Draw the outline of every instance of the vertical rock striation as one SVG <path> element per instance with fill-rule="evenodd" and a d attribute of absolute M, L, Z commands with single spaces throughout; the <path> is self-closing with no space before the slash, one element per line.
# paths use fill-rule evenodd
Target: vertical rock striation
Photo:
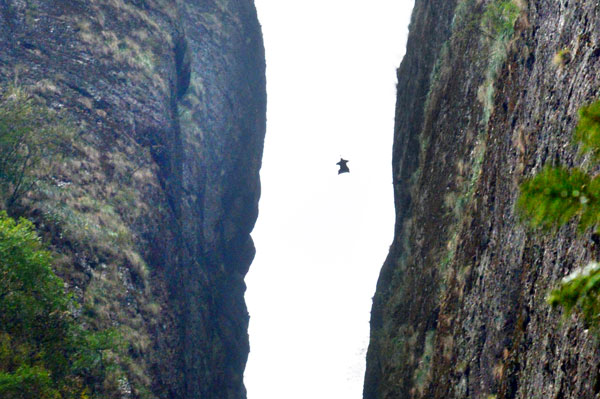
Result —
<path fill-rule="evenodd" d="M 245 398 L 242 376 L 249 349 L 247 332 L 248 316 L 243 297 L 245 289 L 244 278 L 255 253 L 250 234 L 256 220 L 266 108 L 264 47 L 253 1 L 101 0 L 1 0 L 0 5 L 0 92 L 15 86 L 32 94 L 38 101 L 66 116 L 77 132 L 71 149 L 66 152 L 66 159 L 11 211 L 32 218 L 64 260 L 57 270 L 83 305 L 83 321 L 98 328 L 113 326 L 123 332 L 132 361 L 124 365 L 124 375 L 119 382 L 123 397 L 198 398 Z"/>
<path fill-rule="evenodd" d="M 182 236 L 181 275 L 171 280 L 185 288 L 179 292 L 183 321 L 182 344 L 185 375 L 186 397 L 217 398 L 245 398 L 242 376 L 249 350 L 247 331 L 248 315 L 243 297 L 245 290 L 244 277 L 254 256 L 254 248 L 250 235 L 258 213 L 259 175 L 266 115 L 264 56 L 260 31 L 252 1 L 221 2 L 215 1 L 203 4 L 183 3 L 182 8 L 182 24 L 186 33 L 187 54 L 182 58 L 191 62 L 182 69 L 189 75 L 189 86 L 179 101 L 180 121 L 183 163 L 181 193 L 178 197 Z"/>
<path fill-rule="evenodd" d="M 599 7 L 596 1 L 558 1 L 462 0 L 458 1 L 416 0 L 407 52 L 399 71 L 393 168 L 397 217 L 395 239 L 381 273 L 373 305 L 364 398 L 594 398 L 600 393 L 599 370 L 600 353 L 597 342 L 577 317 L 561 320 L 560 312 L 551 310 L 544 300 L 550 289 L 568 272 L 599 256 L 589 233 L 577 235 L 572 226 L 563 227 L 556 235 L 546 235 L 523 228 L 514 211 L 519 182 L 548 163 L 581 164 L 570 142 L 579 107 L 598 98 L 600 59 Z"/>

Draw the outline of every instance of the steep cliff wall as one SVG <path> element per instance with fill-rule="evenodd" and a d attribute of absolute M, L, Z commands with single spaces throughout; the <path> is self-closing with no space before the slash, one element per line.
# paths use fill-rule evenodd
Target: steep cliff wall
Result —
<path fill-rule="evenodd" d="M 72 144 L 50 175 L 40 175 L 36 187 L 8 210 L 13 214 L 31 217 L 60 256 L 56 269 L 82 304 L 81 322 L 96 328 L 116 327 L 126 341 L 128 357 L 120 361 L 124 372 L 102 387 L 110 397 L 211 398 L 245 398 L 242 376 L 248 352 L 248 316 L 243 298 L 245 287 L 243 280 L 255 252 L 249 234 L 256 220 L 266 101 L 262 39 L 253 1 L 99 0 L 1 0 L 0 5 L 0 91 L 22 90 L 31 94 L 39 104 L 61 112 L 75 133 Z"/>
<path fill-rule="evenodd" d="M 373 305 L 364 398 L 596 398 L 600 392 L 599 353 L 597 341 L 576 316 L 561 321 L 561 312 L 551 310 L 544 299 L 561 277 L 599 255 L 589 233 L 577 235 L 572 225 L 563 228 L 555 235 L 547 235 L 524 228 L 516 216 L 514 207 L 520 182 L 548 163 L 578 164 L 585 161 L 575 156 L 576 148 L 570 145 L 579 107 L 599 97 L 600 43 L 600 7 L 596 1 L 488 0 L 416 0 L 407 53 L 398 72 L 398 93 L 393 166 L 397 215 L 395 239 L 381 273 Z"/>

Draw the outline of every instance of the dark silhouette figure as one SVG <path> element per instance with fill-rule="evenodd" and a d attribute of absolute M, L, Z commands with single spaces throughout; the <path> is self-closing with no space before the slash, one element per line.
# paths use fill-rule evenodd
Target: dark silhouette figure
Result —
<path fill-rule="evenodd" d="M 335 165 L 339 165 L 340 167 L 338 171 L 338 174 L 345 173 L 349 173 L 350 171 L 347 165 L 347 164 L 349 161 L 342 158 L 341 158 L 339 162 Z"/>

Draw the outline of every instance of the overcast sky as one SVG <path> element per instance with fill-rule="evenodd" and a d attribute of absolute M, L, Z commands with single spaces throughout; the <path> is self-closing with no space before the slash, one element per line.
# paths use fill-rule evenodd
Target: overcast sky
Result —
<path fill-rule="evenodd" d="M 267 88 L 268 96 L 267 131 L 261 175 L 262 187 L 259 218 L 253 235 L 258 252 L 246 280 L 248 287 L 246 297 L 250 314 L 250 356 L 245 375 L 248 399 L 361 399 L 366 350 L 368 343 L 370 309 L 379 271 L 392 241 L 394 219 L 391 162 L 395 98 L 396 70 L 404 53 L 412 0 L 255 0 L 264 36 L 267 61 Z M 350 174 L 337 175 L 339 157 L 349 160 Z"/>

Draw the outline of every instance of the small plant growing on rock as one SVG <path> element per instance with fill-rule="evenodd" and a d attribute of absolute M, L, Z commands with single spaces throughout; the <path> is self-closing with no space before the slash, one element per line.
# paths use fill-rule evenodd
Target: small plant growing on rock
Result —
<path fill-rule="evenodd" d="M 579 113 L 579 121 L 574 134 L 574 140 L 581 144 L 580 148 L 582 153 L 591 153 L 596 162 L 600 161 L 600 101 L 598 101 L 580 108 Z"/>
<path fill-rule="evenodd" d="M 502 39 L 509 38 L 513 35 L 514 31 L 515 22 L 520 13 L 520 6 L 513 0 L 496 0 L 489 3 L 484 13 L 482 21 L 482 29 L 489 37 Z"/>
<path fill-rule="evenodd" d="M 579 308 L 586 322 L 591 325 L 598 325 L 600 321 L 600 264 L 596 262 L 591 262 L 587 266 L 577 269 L 561 280 L 558 288 L 554 289 L 548 297 L 548 301 L 553 307 L 562 306 L 568 313 L 572 312 L 575 308 Z"/>
<path fill-rule="evenodd" d="M 549 229 L 555 229 L 575 219 L 580 232 L 592 227 L 598 232 L 600 225 L 600 176 L 593 176 L 579 168 L 554 167 L 546 166 L 536 175 L 521 184 L 517 207 L 522 216 L 531 226 Z M 578 308 L 588 323 L 600 324 L 600 264 L 593 262 L 585 267 L 575 271 L 563 279 L 548 297 L 548 302 L 555 307 L 561 306 L 569 313 Z M 581 107 L 579 111 L 579 120 L 574 133 L 574 140 L 580 144 L 580 153 L 590 153 L 596 161 L 600 160 L 600 100 L 586 106 Z"/>
<path fill-rule="evenodd" d="M 600 177 L 593 178 L 581 170 L 576 168 L 570 169 L 563 167 L 550 167 L 546 166 L 536 176 L 525 181 L 521 186 L 521 194 L 518 200 L 517 205 L 533 227 L 540 227 L 548 229 L 562 226 L 571 220 L 577 217 L 580 230 L 599 224 L 600 218 Z"/>
<path fill-rule="evenodd" d="M 567 65 L 571 60 L 571 53 L 570 49 L 566 48 L 564 48 L 557 52 L 553 58 L 553 61 L 554 65 L 561 68 Z"/>

